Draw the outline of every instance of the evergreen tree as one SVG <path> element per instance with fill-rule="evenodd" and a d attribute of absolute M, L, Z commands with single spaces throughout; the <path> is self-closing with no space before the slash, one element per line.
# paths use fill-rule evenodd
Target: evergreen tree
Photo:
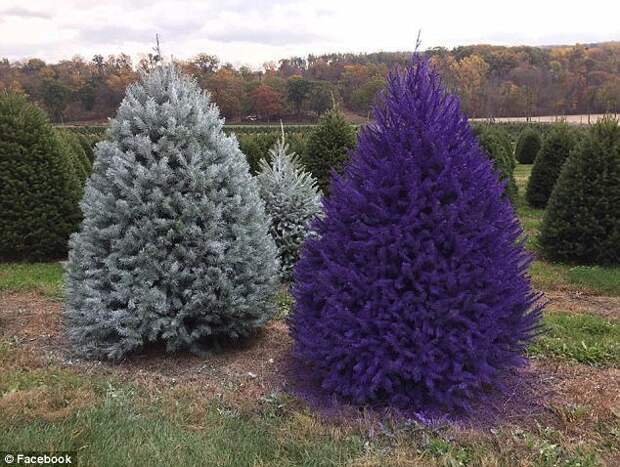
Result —
<path fill-rule="evenodd" d="M 235 138 L 224 135 L 218 110 L 192 80 L 182 76 L 171 66 L 156 66 L 141 82 L 130 86 L 104 141 L 97 146 L 93 173 L 88 180 L 82 205 L 85 217 L 80 232 L 72 237 L 66 280 L 67 303 L 65 313 L 70 339 L 78 352 L 87 357 L 118 359 L 150 342 L 164 342 L 168 350 L 185 349 L 200 353 L 206 344 L 216 344 L 219 338 L 241 338 L 269 320 L 275 312 L 274 297 L 277 290 L 277 252 L 256 184 Z"/>
<path fill-rule="evenodd" d="M 269 151 L 277 142 L 278 138 L 278 134 L 274 132 L 262 132 L 258 133 L 241 133 L 237 135 L 241 151 L 245 154 L 250 166 L 250 171 L 254 176 L 260 171 L 261 161 L 269 158 Z M 287 143 L 292 150 L 298 154 L 302 154 L 305 150 L 306 141 L 304 133 L 289 133 L 287 136 Z"/>
<path fill-rule="evenodd" d="M 526 200 L 531 207 L 541 209 L 545 208 L 550 195 L 560 173 L 562 166 L 568 157 L 576 142 L 576 138 L 574 132 L 569 128 L 567 124 L 561 124 L 549 132 L 545 137 L 541 149 L 536 157 L 528 183 L 526 194 Z"/>
<path fill-rule="evenodd" d="M 522 164 L 533 164 L 542 144 L 540 134 L 532 128 L 526 128 L 519 136 L 515 152 L 515 156 L 517 161 Z"/>
<path fill-rule="evenodd" d="M 427 60 L 415 57 L 412 66 L 389 74 L 383 101 L 374 110 L 375 123 L 361 130 L 356 149 L 342 176 L 332 181 L 332 195 L 323 202 L 326 216 L 315 223 L 317 236 L 307 239 L 294 272 L 295 308 L 291 320 L 295 356 L 307 379 L 319 380 L 323 389 L 357 403 L 386 403 L 399 407 L 465 409 L 489 387 L 499 387 L 504 369 L 523 363 L 523 351 L 537 329 L 541 309 L 526 277 L 529 258 L 518 238 L 522 233 L 509 201 L 502 197 L 502 190 L 490 161 L 484 156 L 465 117 L 461 114 L 457 98 L 445 94 L 436 73 L 430 70 Z"/>
<path fill-rule="evenodd" d="M 348 153 L 355 145 L 356 134 L 355 127 L 347 123 L 342 114 L 335 108 L 321 116 L 318 124 L 309 137 L 304 159 L 304 165 L 315 177 L 323 194 L 328 192 L 332 170 L 337 173 L 341 172 L 348 158 Z"/>
<path fill-rule="evenodd" d="M 63 146 L 63 150 L 69 162 L 71 168 L 81 187 L 83 187 L 92 169 L 92 165 L 80 141 L 79 137 L 69 131 L 58 131 L 57 133 Z"/>
<path fill-rule="evenodd" d="M 548 202 L 541 229 L 540 244 L 545 256 L 552 260 L 574 263 L 612 265 L 620 264 L 620 128 L 616 119 L 607 118 L 593 126 L 589 133 L 570 154 L 562 169 Z"/>
<path fill-rule="evenodd" d="M 79 206 L 80 186 L 75 174 L 72 163 L 44 113 L 19 94 L 0 94 L 0 260 L 40 260 L 61 259 L 66 257 L 68 240 L 71 233 L 77 230 L 81 217 Z"/>
<path fill-rule="evenodd" d="M 480 144 L 486 154 L 492 162 L 499 175 L 500 180 L 505 184 L 504 193 L 513 203 L 517 199 L 518 190 L 514 176 L 514 170 L 516 167 L 516 162 L 512 154 L 509 138 L 505 131 L 489 126 L 475 128 L 475 131 L 478 135 Z"/>
<path fill-rule="evenodd" d="M 290 279 L 291 271 L 298 257 L 298 252 L 309 231 L 309 225 L 321 212 L 320 194 L 315 181 L 311 174 L 304 171 L 295 153 L 289 153 L 283 130 L 281 137 L 270 151 L 270 161 L 262 159 L 260 165 L 260 171 L 257 178 L 260 194 L 265 203 L 266 212 L 271 218 L 271 225 L 270 232 L 275 241 L 279 251 L 279 255 L 283 278 Z"/>
<path fill-rule="evenodd" d="M 267 158 L 271 147 L 275 144 L 278 139 L 277 133 L 273 133 L 265 132 L 266 133 L 252 134 L 245 134 L 241 133 L 237 137 L 240 149 L 246 157 L 250 167 L 251 174 L 256 175 L 260 169 L 261 161 Z"/>
<path fill-rule="evenodd" d="M 88 159 L 90 163 L 90 168 L 92 171 L 92 164 L 94 161 L 94 149 L 97 143 L 103 139 L 99 134 L 93 133 L 84 134 L 80 133 L 75 134 L 77 139 Z"/>
<path fill-rule="evenodd" d="M 505 154 L 507 155 L 511 163 L 512 168 L 513 172 L 516 167 L 517 163 L 515 157 L 510 134 L 505 129 L 497 125 L 487 127 L 490 129 L 492 128 L 493 133 L 499 140 L 504 149 Z"/>

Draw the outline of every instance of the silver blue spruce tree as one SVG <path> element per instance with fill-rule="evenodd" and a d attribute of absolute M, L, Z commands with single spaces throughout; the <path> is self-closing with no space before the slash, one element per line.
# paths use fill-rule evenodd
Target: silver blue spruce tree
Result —
<path fill-rule="evenodd" d="M 65 314 L 69 337 L 75 349 L 85 357 L 119 359 L 150 342 L 164 342 L 168 350 L 186 349 L 199 353 L 220 338 L 239 338 L 249 334 L 273 316 L 278 274 L 277 248 L 269 233 L 269 221 L 244 155 L 240 152 L 236 139 L 225 135 L 218 109 L 193 81 L 183 76 L 172 66 L 158 66 L 136 84 L 130 86 L 104 141 L 98 145 L 92 176 L 88 180 L 82 205 L 84 219 L 80 231 L 72 237 L 65 279 L 67 298 Z"/>
<path fill-rule="evenodd" d="M 316 181 L 311 174 L 305 171 L 295 153 L 289 152 L 288 145 L 285 140 L 284 130 L 282 136 L 269 151 L 269 160 L 260 160 L 260 171 L 256 178 L 258 182 L 260 194 L 264 201 L 267 213 L 271 218 L 271 224 L 270 231 L 278 247 L 283 279 L 290 281 L 293 267 L 297 260 L 300 248 L 310 231 L 310 224 L 321 212 L 321 195 Z"/>

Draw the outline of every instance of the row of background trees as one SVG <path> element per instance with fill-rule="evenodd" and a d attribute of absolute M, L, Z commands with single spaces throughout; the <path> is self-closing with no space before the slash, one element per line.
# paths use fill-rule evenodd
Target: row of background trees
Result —
<path fill-rule="evenodd" d="M 470 117 L 485 117 L 581 114 L 620 112 L 620 41 L 601 44 L 546 47 L 508 47 L 485 45 L 463 46 L 452 49 L 436 48 L 425 51 L 441 74 L 447 87 L 461 96 L 464 110 Z M 265 64 L 261 70 L 253 70 L 247 67 L 236 68 L 213 55 L 201 54 L 191 59 L 177 62 L 183 71 L 194 76 L 202 87 L 210 90 L 223 115 L 230 121 L 242 121 L 253 115 L 259 121 L 269 121 L 279 118 L 297 121 L 311 121 L 338 102 L 341 107 L 352 114 L 366 116 L 377 92 L 383 87 L 386 73 L 392 66 L 409 64 L 411 52 L 380 52 L 367 54 L 337 53 L 304 58 L 295 57 Z M 97 54 L 89 61 L 79 57 L 52 64 L 36 58 L 15 62 L 0 59 L 0 88 L 24 93 L 47 110 L 54 121 L 78 121 L 101 120 L 112 115 L 123 97 L 127 86 L 136 80 L 140 69 L 149 67 L 159 58 L 151 53 L 135 64 L 127 54 L 106 57 Z"/>

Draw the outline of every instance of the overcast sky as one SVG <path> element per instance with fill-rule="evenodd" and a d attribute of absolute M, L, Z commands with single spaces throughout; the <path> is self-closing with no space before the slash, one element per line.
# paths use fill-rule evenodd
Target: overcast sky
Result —
<path fill-rule="evenodd" d="M 568 44 L 620 40 L 620 0 L 560 1 L 543 0 L 497 1 L 329 0 L 52 0 L 0 0 L 0 56 L 15 60 L 32 57 L 53 61 L 78 55 L 89 58 L 97 52 L 104 55 L 125 52 L 137 58 L 151 50 L 156 32 L 160 34 L 163 54 L 185 59 L 201 52 L 216 54 L 224 61 L 258 67 L 265 62 L 295 55 L 305 56 L 309 53 L 413 50 L 418 29 L 422 29 L 422 48 L 483 43 L 506 45 L 524 44 L 533 45 Z"/>

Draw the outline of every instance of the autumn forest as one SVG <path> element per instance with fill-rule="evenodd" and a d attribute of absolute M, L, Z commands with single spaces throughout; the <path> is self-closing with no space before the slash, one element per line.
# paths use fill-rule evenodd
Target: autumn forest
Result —
<path fill-rule="evenodd" d="M 471 117 L 513 117 L 620 112 L 620 41 L 599 44 L 545 47 L 507 47 L 486 45 L 464 46 L 452 49 L 434 48 L 426 51 L 448 87 L 460 96 L 465 112 Z M 312 122 L 335 102 L 352 115 L 366 116 L 377 92 L 384 86 L 384 77 L 390 68 L 409 63 L 411 52 L 380 52 L 364 54 L 333 54 L 291 58 L 264 64 L 261 70 L 233 66 L 213 55 L 201 54 L 191 59 L 177 62 L 185 72 L 194 76 L 202 88 L 208 89 L 229 122 L 268 121 L 281 118 L 287 121 Z M 140 70 L 152 67 L 159 57 L 151 52 L 136 63 L 127 55 L 95 56 L 90 59 L 79 57 L 54 63 L 32 58 L 16 62 L 0 59 L 0 88 L 25 93 L 30 99 L 46 109 L 52 119 L 57 122 L 90 121 L 102 120 L 112 115 L 124 96 L 126 87 L 137 79 Z"/>

